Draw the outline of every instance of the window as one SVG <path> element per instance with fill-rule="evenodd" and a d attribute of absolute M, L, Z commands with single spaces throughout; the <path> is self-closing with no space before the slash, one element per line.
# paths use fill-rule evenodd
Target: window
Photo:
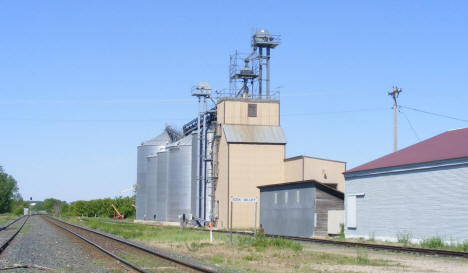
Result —
<path fill-rule="evenodd" d="M 296 192 L 296 203 L 300 203 L 300 192 L 298 189 Z"/>
<path fill-rule="evenodd" d="M 248 117 L 257 117 L 257 104 L 248 104 Z"/>
<path fill-rule="evenodd" d="M 347 200 L 346 205 L 346 226 L 349 228 L 355 228 L 357 227 L 356 207 L 356 195 L 350 195 L 345 199 Z"/>
<path fill-rule="evenodd" d="M 289 203 L 288 202 L 288 191 L 285 191 L 285 197 L 284 201 L 285 199 L 285 204 Z"/>
<path fill-rule="evenodd" d="M 274 204 L 277 204 L 278 202 L 278 193 L 274 193 Z"/>

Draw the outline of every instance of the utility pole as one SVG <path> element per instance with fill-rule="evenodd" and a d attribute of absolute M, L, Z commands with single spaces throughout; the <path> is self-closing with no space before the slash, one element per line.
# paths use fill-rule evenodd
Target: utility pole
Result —
<path fill-rule="evenodd" d="M 393 106 L 394 120 L 394 152 L 398 151 L 397 150 L 397 105 L 397 98 L 402 91 L 401 87 L 400 89 L 396 86 L 394 86 L 392 92 L 389 92 L 388 95 L 393 97 L 394 102 Z"/>

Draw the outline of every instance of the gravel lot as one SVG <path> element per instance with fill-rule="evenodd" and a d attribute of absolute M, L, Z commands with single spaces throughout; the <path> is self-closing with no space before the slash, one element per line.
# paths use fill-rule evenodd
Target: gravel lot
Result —
<path fill-rule="evenodd" d="M 0 267 L 2 268 L 16 264 L 41 266 L 42 267 L 50 268 L 49 272 L 124 272 L 122 268 L 106 256 L 93 249 L 77 239 L 72 238 L 57 230 L 38 216 L 32 216 L 26 224 L 23 229 L 4 252 L 0 256 Z M 3 272 L 38 272 L 38 269 L 16 269 Z"/>

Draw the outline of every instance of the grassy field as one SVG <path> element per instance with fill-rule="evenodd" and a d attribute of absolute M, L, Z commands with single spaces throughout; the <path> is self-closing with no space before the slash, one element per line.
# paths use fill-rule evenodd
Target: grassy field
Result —
<path fill-rule="evenodd" d="M 75 218 L 65 218 L 70 222 L 88 227 L 147 244 L 155 247 L 162 248 L 199 259 L 209 264 L 217 265 L 228 271 L 249 272 L 361 272 L 358 268 L 375 268 L 374 272 L 380 272 L 379 268 L 398 267 L 402 266 L 397 263 L 382 259 L 370 259 L 367 250 L 357 249 L 350 255 L 327 253 L 305 249 L 303 244 L 294 241 L 277 238 L 269 238 L 259 235 L 256 239 L 248 236 L 233 235 L 233 244 L 230 243 L 230 236 L 227 234 L 213 233 L 214 243 L 209 243 L 209 232 L 193 229 L 186 229 L 180 232 L 179 227 L 156 225 L 108 223 L 98 218 L 89 218 L 79 221 Z M 337 268 L 335 271 L 328 268 Z M 347 270 L 348 266 L 353 270 Z"/>
<path fill-rule="evenodd" d="M 7 224 L 12 220 L 17 218 L 21 216 L 17 216 L 12 214 L 0 214 L 0 226 L 6 225 Z"/>

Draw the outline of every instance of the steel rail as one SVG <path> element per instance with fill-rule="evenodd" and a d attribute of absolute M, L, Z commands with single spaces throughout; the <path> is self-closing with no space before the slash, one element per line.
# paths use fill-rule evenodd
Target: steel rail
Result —
<path fill-rule="evenodd" d="M 437 256 L 442 256 L 457 257 L 468 258 L 468 252 L 453 251 L 449 250 L 408 247 L 388 245 L 376 244 L 357 242 L 336 241 L 324 239 L 312 238 L 307 238 L 291 236 L 275 235 L 269 234 L 265 234 L 266 237 L 275 238 L 280 238 L 310 243 L 314 243 L 329 244 L 350 247 L 360 247 L 372 249 L 377 250 L 385 250 L 397 252 L 402 252 L 422 254 Z M 250 232 L 244 232 L 236 231 L 232 233 L 234 234 L 248 236 L 254 236 L 254 234 Z M 217 230 L 213 230 L 213 232 L 224 233 L 229 233 L 229 231 Z"/>
<path fill-rule="evenodd" d="M 114 237 L 99 231 L 93 230 L 88 228 L 73 224 L 62 221 L 58 219 L 45 216 L 53 221 L 57 221 L 64 224 L 84 230 L 104 237 L 132 247 L 158 257 L 180 265 L 187 267 L 200 272 L 209 273 L 217 273 L 219 272 L 207 266 L 199 265 L 192 263 L 188 261 L 184 261 L 178 258 L 170 256 L 166 254 L 162 253 L 156 251 L 136 244 L 119 238 Z"/>
<path fill-rule="evenodd" d="M 4 226 L 0 227 L 0 231 L 7 229 L 7 228 L 21 219 L 27 216 L 25 215 L 22 216 L 17 218 L 11 222 Z"/>
<path fill-rule="evenodd" d="M 78 234 L 73 231 L 55 223 L 49 219 L 50 220 L 45 220 L 48 222 L 72 234 L 86 242 L 91 245 L 92 245 L 101 251 L 124 264 L 137 271 L 138 272 L 146 273 L 150 273 L 151 272 L 145 270 L 134 264 L 107 250 L 95 243 Z"/>
<path fill-rule="evenodd" d="M 7 248 L 10 243 L 17 235 L 22 229 L 25 224 L 28 220 L 30 216 L 27 216 L 26 220 L 23 223 L 12 236 L 2 243 L 0 247 L 0 254 Z M 20 217 L 13 222 L 15 222 L 24 217 Z M 9 226 L 14 223 L 11 223 L 11 224 L 7 226 Z"/>
<path fill-rule="evenodd" d="M 457 257 L 468 258 L 468 252 L 454 251 L 450 250 L 436 249 L 419 248 L 415 247 L 409 247 L 388 245 L 376 244 L 357 242 L 335 241 L 331 240 L 314 238 L 307 238 L 291 236 L 276 235 L 270 234 L 265 234 L 266 237 L 276 238 L 280 238 L 304 242 L 311 243 L 317 243 L 338 245 L 342 246 L 351 247 L 362 247 L 377 250 L 385 250 L 397 252 L 402 252 L 431 255 L 436 256 L 442 256 Z M 234 231 L 233 234 L 243 235 L 248 236 L 253 236 L 254 234 L 250 232 Z M 213 232 L 224 233 L 229 233 L 229 231 L 217 230 L 213 230 Z M 207 232 L 209 231 L 205 229 L 193 229 L 196 230 L 201 230 Z M 124 223 L 111 222 L 117 224 L 122 224 Z"/>

